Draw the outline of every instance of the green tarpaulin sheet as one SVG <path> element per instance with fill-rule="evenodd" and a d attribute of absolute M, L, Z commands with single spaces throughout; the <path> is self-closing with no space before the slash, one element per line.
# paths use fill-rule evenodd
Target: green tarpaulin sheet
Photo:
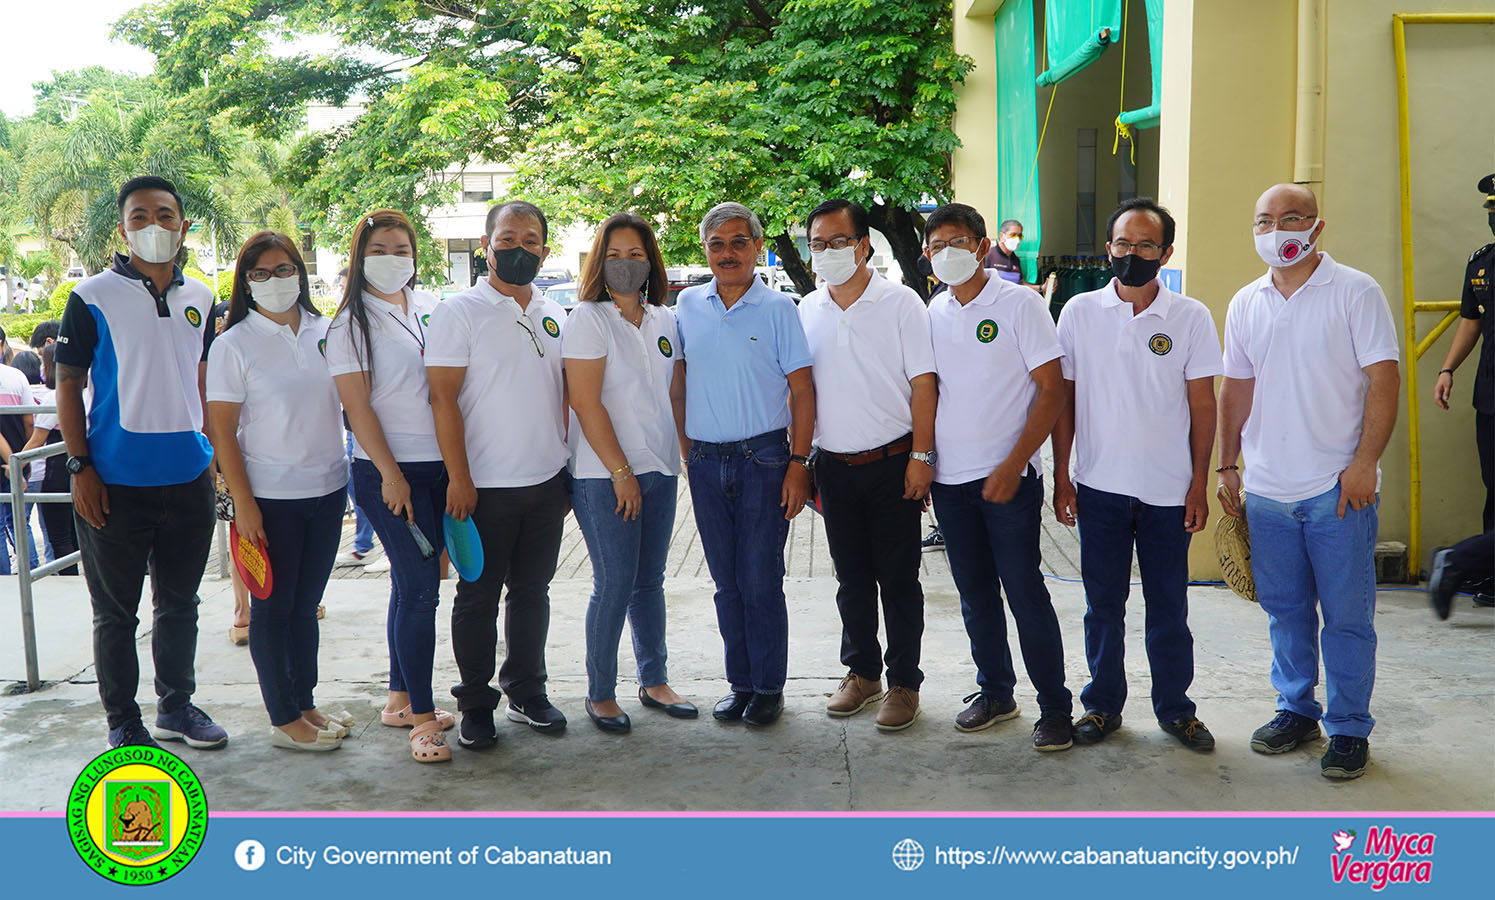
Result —
<path fill-rule="evenodd" d="M 1046 5 L 1045 36 L 1048 69 L 1037 77 L 1037 85 L 1056 84 L 1075 74 L 1101 55 L 1108 44 L 1120 40 L 1123 0 L 1052 0 Z"/>
<path fill-rule="evenodd" d="M 1123 112 L 1119 117 L 1121 123 L 1133 128 L 1154 128 L 1159 124 L 1161 104 L 1161 62 L 1163 27 L 1163 10 L 1164 0 L 1146 0 L 1147 23 L 1152 85 L 1152 101 L 1147 107 Z"/>

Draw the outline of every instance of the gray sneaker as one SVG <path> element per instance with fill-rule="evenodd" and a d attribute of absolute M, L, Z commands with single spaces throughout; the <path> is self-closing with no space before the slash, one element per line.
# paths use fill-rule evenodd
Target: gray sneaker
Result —
<path fill-rule="evenodd" d="M 1319 725 L 1315 720 L 1286 710 L 1279 710 L 1274 719 L 1254 732 L 1250 744 L 1254 751 L 1269 755 L 1275 755 L 1290 751 L 1305 741 L 1318 739 L 1320 735 Z"/>
<path fill-rule="evenodd" d="M 955 728 L 962 732 L 973 732 L 983 730 L 1003 721 L 1013 719 L 1020 714 L 1014 699 L 998 700 L 991 696 L 979 691 L 965 697 L 963 701 L 971 704 L 955 718 Z"/>

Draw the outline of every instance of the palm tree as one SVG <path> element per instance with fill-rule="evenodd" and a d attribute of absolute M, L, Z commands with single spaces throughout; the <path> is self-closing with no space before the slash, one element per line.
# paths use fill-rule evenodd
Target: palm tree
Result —
<path fill-rule="evenodd" d="M 19 245 L 22 240 L 32 236 L 32 230 L 28 225 L 13 218 L 14 210 L 0 210 L 0 266 L 6 267 L 8 271 L 15 267 L 19 251 Z M 7 312 L 13 312 L 14 294 L 11 288 L 11 278 L 7 275 L 4 286 L 5 308 Z"/>

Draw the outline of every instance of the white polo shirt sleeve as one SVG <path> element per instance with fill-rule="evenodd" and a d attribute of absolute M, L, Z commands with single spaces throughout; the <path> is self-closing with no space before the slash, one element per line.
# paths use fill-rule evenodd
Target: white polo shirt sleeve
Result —
<path fill-rule="evenodd" d="M 471 343 L 472 329 L 462 309 L 457 304 L 439 303 L 431 314 L 429 325 L 426 332 L 425 366 L 464 368 L 471 363 Z"/>
<path fill-rule="evenodd" d="M 210 402 L 223 402 L 242 403 L 247 399 L 246 378 L 244 361 L 235 343 L 227 341 L 214 341 L 209 353 L 206 376 L 206 400 Z"/>
<path fill-rule="evenodd" d="M 325 357 L 329 371 L 334 377 L 368 370 L 367 359 L 360 356 L 362 348 L 356 354 L 354 344 L 354 329 L 351 318 L 345 314 L 336 317 L 329 327 L 325 349 Z M 362 340 L 361 333 L 358 340 Z"/>
<path fill-rule="evenodd" d="M 1223 375 L 1223 368 L 1220 341 L 1212 316 L 1207 308 L 1200 304 L 1191 326 L 1191 333 L 1189 342 L 1190 354 L 1184 365 L 1184 378 L 1189 380 Z"/>
<path fill-rule="evenodd" d="M 1237 292 L 1227 308 L 1223 363 L 1223 373 L 1225 377 L 1241 380 L 1248 380 L 1256 378 L 1256 371 L 1248 352 L 1250 337 L 1248 329 L 1249 315 L 1247 305 L 1252 301 L 1258 282 L 1253 282 Z"/>
<path fill-rule="evenodd" d="M 931 326 L 926 308 L 915 292 L 910 290 L 906 293 L 896 292 L 900 299 L 899 322 L 904 372 L 906 378 L 911 381 L 920 375 L 938 372 L 933 347 Z"/>
<path fill-rule="evenodd" d="M 1347 314 L 1353 348 L 1358 362 L 1362 369 L 1379 362 L 1390 360 L 1397 361 L 1400 357 L 1395 328 L 1389 304 L 1380 286 L 1372 279 L 1366 277 L 1367 287 L 1349 298 Z"/>
<path fill-rule="evenodd" d="M 608 338 L 605 321 L 599 313 L 603 311 L 598 303 L 579 303 L 568 318 L 562 334 L 562 355 L 564 359 L 592 360 L 606 358 L 608 351 Z M 673 319 L 671 319 L 670 333 L 665 336 L 675 341 L 673 333 Z"/>
<path fill-rule="evenodd" d="M 1064 380 L 1074 381 L 1076 377 L 1074 358 L 1074 315 L 1071 311 L 1071 304 L 1067 303 L 1062 307 L 1056 330 L 1056 340 L 1061 352 L 1061 370 Z"/>
<path fill-rule="evenodd" d="M 1055 359 L 1064 359 L 1066 355 L 1062 347 L 1056 327 L 1040 295 L 1032 290 L 1024 290 L 1029 295 L 1015 306 L 1013 320 L 1017 335 L 1018 350 L 1029 373 Z M 1061 361 L 1061 371 L 1065 365 Z"/>

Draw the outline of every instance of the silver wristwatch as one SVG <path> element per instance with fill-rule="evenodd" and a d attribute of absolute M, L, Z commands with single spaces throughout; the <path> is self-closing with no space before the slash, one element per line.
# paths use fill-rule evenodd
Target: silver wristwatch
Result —
<path fill-rule="evenodd" d="M 931 467 L 936 466 L 936 451 L 931 450 L 927 452 L 910 452 L 910 458 L 924 463 Z"/>

